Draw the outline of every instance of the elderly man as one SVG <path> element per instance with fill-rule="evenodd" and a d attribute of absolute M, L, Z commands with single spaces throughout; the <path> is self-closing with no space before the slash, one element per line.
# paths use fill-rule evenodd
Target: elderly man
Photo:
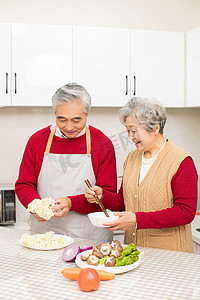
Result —
<path fill-rule="evenodd" d="M 107 200 L 106 194 L 116 190 L 116 163 L 114 149 L 110 140 L 99 130 L 91 126 L 86 125 L 87 119 L 91 104 L 90 96 L 83 86 L 72 83 L 64 86 L 58 89 L 52 99 L 52 105 L 55 112 L 56 120 L 56 124 L 43 128 L 31 136 L 27 144 L 20 167 L 19 176 L 15 186 L 16 193 L 21 203 L 26 207 L 34 199 L 50 197 L 55 200 L 54 212 L 54 217 L 47 221 L 41 218 L 36 214 L 31 214 L 31 233 L 44 233 L 51 230 L 57 233 L 64 234 L 74 237 L 80 237 L 108 241 L 112 240 L 112 233 L 102 228 L 94 227 L 90 222 L 87 216 L 88 213 L 101 210 L 96 203 L 88 203 L 84 195 L 86 186 L 84 180 L 89 179 L 92 185 L 96 185 L 101 186 L 104 194 L 103 204 L 107 209 L 116 210 L 123 210 L 123 203 Z"/>

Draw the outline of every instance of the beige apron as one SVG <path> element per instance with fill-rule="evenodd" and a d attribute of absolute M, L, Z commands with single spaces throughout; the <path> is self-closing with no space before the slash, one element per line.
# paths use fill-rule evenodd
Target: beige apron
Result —
<path fill-rule="evenodd" d="M 56 128 L 55 126 L 50 134 L 45 151 L 42 165 L 38 179 L 37 190 L 41 198 L 51 197 L 51 198 L 56 199 L 68 196 L 76 195 L 85 193 L 86 186 L 84 180 L 89 179 L 92 185 L 95 185 L 96 181 L 92 166 L 91 155 L 91 146 L 90 131 L 88 127 L 86 127 L 86 136 L 87 154 L 58 154 L 50 153 L 50 148 Z M 93 226 L 89 220 L 87 215 L 81 214 L 73 211 L 69 211 L 68 215 L 60 218 L 55 218 L 53 217 L 49 220 L 43 223 L 39 223 L 33 215 L 31 215 L 31 234 L 44 233 L 49 231 L 53 231 L 60 234 L 64 234 L 72 237 L 76 237 L 106 241 L 111 241 L 113 237 L 113 233 L 104 228 L 100 228 Z"/>

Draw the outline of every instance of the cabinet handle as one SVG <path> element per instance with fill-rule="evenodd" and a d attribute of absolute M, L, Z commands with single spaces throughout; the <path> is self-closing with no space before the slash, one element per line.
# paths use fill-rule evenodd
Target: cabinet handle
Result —
<path fill-rule="evenodd" d="M 8 73 L 6 73 L 6 94 L 8 94 Z"/>
<path fill-rule="evenodd" d="M 126 91 L 125 95 L 128 95 L 128 76 L 126 76 Z"/>
<path fill-rule="evenodd" d="M 14 73 L 15 87 L 15 94 L 17 94 L 17 75 L 18 74 Z"/>
<path fill-rule="evenodd" d="M 135 97 L 136 93 L 136 76 L 133 76 L 134 84 L 134 90 L 133 94 Z"/>

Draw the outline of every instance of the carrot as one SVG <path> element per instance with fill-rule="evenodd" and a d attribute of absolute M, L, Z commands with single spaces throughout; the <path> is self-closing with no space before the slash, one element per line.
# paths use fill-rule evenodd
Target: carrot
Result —
<path fill-rule="evenodd" d="M 62 273 L 64 277 L 72 280 L 77 280 L 79 274 L 82 269 L 83 271 L 83 268 L 67 268 L 63 270 L 62 269 Z M 96 270 L 98 273 L 100 277 L 100 280 L 110 280 L 115 278 L 115 274 L 105 271 L 101 270 L 100 270 Z"/>
<path fill-rule="evenodd" d="M 101 270 L 96 270 L 98 273 L 100 277 L 100 280 L 110 280 L 115 278 L 115 274 L 105 271 Z"/>

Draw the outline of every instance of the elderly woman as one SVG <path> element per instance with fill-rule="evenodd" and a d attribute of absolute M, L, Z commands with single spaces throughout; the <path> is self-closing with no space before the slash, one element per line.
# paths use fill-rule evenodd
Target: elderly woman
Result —
<path fill-rule="evenodd" d="M 110 224 L 109 230 L 125 230 L 125 244 L 133 242 L 139 246 L 151 247 L 182 251 L 189 252 L 193 252 L 193 247 L 190 224 L 195 216 L 197 201 L 197 172 L 191 156 L 184 150 L 177 146 L 169 140 L 164 138 L 163 133 L 164 126 L 166 122 L 166 109 L 157 101 L 134 97 L 120 111 L 120 116 L 121 120 L 126 127 L 129 137 L 136 146 L 136 150 L 131 151 L 126 159 L 124 166 L 122 185 L 118 193 L 110 193 L 109 196 L 114 201 L 124 200 L 125 211 L 114 214 L 120 216 L 118 220 Z M 94 191 L 100 198 L 104 197 L 101 187 L 94 186 L 91 190 L 87 189 L 85 196 L 89 202 L 94 202 Z"/>

